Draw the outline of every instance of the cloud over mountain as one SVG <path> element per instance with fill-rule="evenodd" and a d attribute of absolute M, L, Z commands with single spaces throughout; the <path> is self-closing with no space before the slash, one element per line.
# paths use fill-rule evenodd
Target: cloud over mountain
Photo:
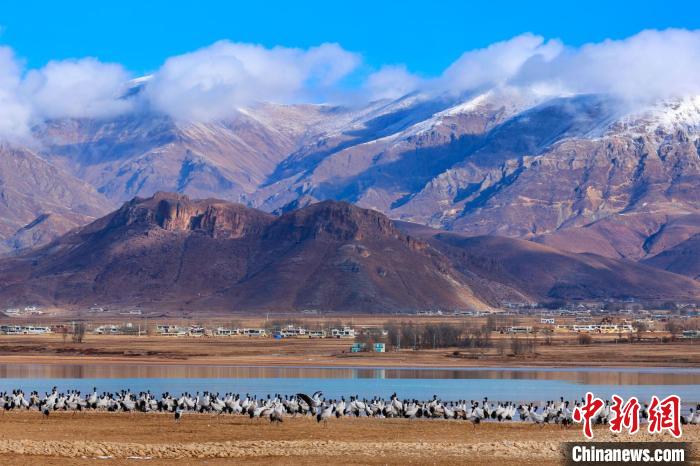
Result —
<path fill-rule="evenodd" d="M 79 60 L 52 61 L 39 70 L 32 70 L 28 72 L 23 83 L 23 90 L 33 105 L 33 109 L 39 116 L 49 118 L 76 117 L 108 117 L 123 113 L 132 109 L 132 102 L 120 98 L 126 81 L 131 77 L 121 65 L 101 62 L 91 57 Z"/>
<path fill-rule="evenodd" d="M 365 91 L 370 99 L 393 99 L 398 98 L 415 91 L 425 85 L 423 80 L 416 75 L 409 72 L 405 65 L 386 65 L 376 72 L 369 75 L 365 84 Z"/>
<path fill-rule="evenodd" d="M 562 48 L 558 54 L 548 57 L 544 54 L 536 54 L 528 59 L 511 79 L 509 83 L 522 87 L 538 86 L 556 94 L 567 93 L 575 94 L 588 93 L 600 93 L 611 94 L 627 100 L 650 102 L 657 99 L 676 98 L 700 93 L 700 32 L 678 29 L 647 30 L 622 40 L 608 40 L 584 45 L 578 48 L 568 47 Z"/>
<path fill-rule="evenodd" d="M 28 137 L 32 125 L 45 119 L 64 118 L 93 118 L 110 117 L 132 110 L 133 103 L 121 98 L 125 84 L 130 78 L 129 74 L 121 65 L 104 63 L 92 58 L 76 60 L 52 61 L 42 68 L 24 71 L 21 62 L 9 47 L 0 47 L 0 138 L 13 140 Z"/>
<path fill-rule="evenodd" d="M 18 138 L 27 136 L 29 129 L 29 123 L 31 115 L 30 107 L 26 103 L 22 101 L 19 90 L 21 82 L 21 69 L 12 50 L 7 47 L 0 47 L 0 138 Z"/>
<path fill-rule="evenodd" d="M 31 126 L 46 119 L 87 117 L 101 118 L 144 109 L 168 115 L 178 119 L 205 121 L 229 116 L 238 107 L 261 101 L 284 103 L 349 101 L 360 103 L 375 99 L 394 98 L 416 91 L 460 94 L 502 88 L 548 97 L 591 93 L 608 94 L 633 102 L 644 102 L 700 94 L 700 31 L 669 29 L 643 31 L 628 38 L 570 47 L 557 40 L 528 33 L 475 50 L 466 51 L 438 76 L 422 77 L 414 74 L 403 64 L 386 65 L 374 70 L 363 64 L 363 57 L 336 44 L 325 44 L 305 49 L 221 41 L 195 51 L 168 58 L 143 85 L 143 91 L 125 98 L 125 88 L 131 75 L 123 66 L 90 58 L 53 61 L 41 68 L 26 70 L 10 47 L 0 47 L 0 139 L 28 137 Z"/>
<path fill-rule="evenodd" d="M 568 46 L 557 40 L 546 41 L 543 37 L 527 33 L 505 41 L 495 43 L 485 48 L 466 52 L 448 67 L 439 77 L 422 82 L 423 89 L 455 93 L 485 90 L 504 86 L 549 97 L 578 94 L 608 94 L 635 103 L 648 103 L 659 100 L 700 94 L 700 32 L 681 29 L 661 30 L 646 30 L 622 40 L 607 40 L 575 47 Z"/>
<path fill-rule="evenodd" d="M 485 48 L 466 52 L 447 68 L 442 75 L 431 84 L 442 91 L 458 93 L 462 92 L 502 86 L 506 84 L 519 73 L 524 64 L 533 59 L 550 61 L 561 53 L 563 46 L 558 40 L 545 41 L 543 37 L 530 34 L 523 34 L 506 41 L 494 43 Z"/>
<path fill-rule="evenodd" d="M 208 120 L 228 116 L 235 107 L 258 101 L 295 102 L 312 99 L 335 84 L 355 69 L 361 60 L 359 56 L 343 49 L 338 44 L 325 44 L 305 50 L 295 48 L 275 47 L 270 49 L 257 45 L 220 41 L 208 47 L 168 59 L 147 86 L 146 96 L 154 109 L 178 118 Z"/>

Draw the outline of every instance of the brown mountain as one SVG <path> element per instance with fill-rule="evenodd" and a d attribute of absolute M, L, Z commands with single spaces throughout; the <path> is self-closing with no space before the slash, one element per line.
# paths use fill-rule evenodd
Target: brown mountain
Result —
<path fill-rule="evenodd" d="M 393 218 L 474 235 L 495 235 L 531 239 L 574 252 L 590 252 L 614 258 L 644 259 L 700 231 L 700 197 L 695 187 L 700 179 L 698 124 L 700 120 L 700 99 L 662 103 L 648 108 L 632 110 L 606 97 L 589 95 L 555 99 L 534 104 L 489 93 L 466 102 L 438 111 L 418 123 L 397 127 L 389 135 L 381 133 L 369 141 L 359 138 L 351 141 L 328 138 L 322 146 L 309 146 L 287 158 L 282 164 L 287 169 L 271 179 L 275 182 L 259 190 L 271 193 L 262 206 L 269 210 L 285 203 L 329 198 L 345 200 L 367 208 L 379 210 Z M 392 114 L 406 113 L 406 108 L 424 108 L 427 104 L 418 102 Z"/>
<path fill-rule="evenodd" d="M 91 186 L 67 172 L 52 165 L 32 150 L 0 143 L 0 253 L 45 243 L 75 227 L 80 226 L 110 211 L 112 207 L 111 203 L 105 199 Z"/>
<path fill-rule="evenodd" d="M 425 240 L 448 257 L 457 269 L 466 273 L 471 273 L 491 282 L 499 283 L 507 289 L 516 290 L 527 300 L 536 301 L 561 300 L 565 301 L 639 298 L 649 300 L 677 299 L 696 301 L 700 295 L 700 283 L 674 273 L 669 273 L 650 266 L 627 260 L 614 259 L 589 253 L 572 253 L 529 241 L 497 236 L 481 236 L 471 237 L 461 234 L 436 230 L 416 225 L 401 223 L 401 228 L 408 233 Z M 524 301 L 516 296 L 510 295 L 515 302 Z M 508 300 L 508 294 L 501 297 Z"/>
<path fill-rule="evenodd" d="M 540 100 L 513 92 L 496 90 L 462 97 L 412 94 L 393 101 L 381 101 L 355 107 L 262 104 L 232 111 L 232 117 L 207 123 L 175 121 L 164 116 L 136 113 L 109 119 L 58 120 L 41 123 L 34 129 L 35 149 L 22 149 L 27 164 L 40 163 L 57 176 L 44 178 L 87 200 L 79 203 L 23 182 L 32 175 L 14 177 L 14 167 L 0 166 L 0 177 L 18 188 L 9 208 L 23 213 L 17 220 L 12 214 L 0 218 L 0 239 L 7 249 L 43 243 L 107 209 L 92 212 L 82 206 L 118 202 L 162 190 L 180 192 L 198 198 L 214 197 L 279 214 L 323 200 L 337 200 L 380 211 L 391 218 L 472 235 L 494 235 L 533 240 L 560 250 L 638 261 L 651 258 L 700 233 L 700 196 L 696 188 L 700 180 L 700 96 L 631 108 L 607 96 L 586 95 Z"/>
<path fill-rule="evenodd" d="M 158 193 L 153 198 L 132 200 L 117 211 L 28 254 L 0 261 L 0 299 L 7 303 L 37 302 L 68 305 L 127 304 L 165 308 L 206 310 L 299 309 L 348 310 L 372 312 L 408 309 L 486 307 L 470 288 L 467 279 L 454 269 L 444 257 L 425 243 L 404 235 L 382 214 L 343 203 L 323 202 L 278 217 L 240 205 L 211 199 L 194 201 L 182 195 Z"/>
<path fill-rule="evenodd" d="M 181 192 L 197 198 L 216 197 L 235 202 L 250 203 L 255 192 L 288 156 L 304 144 L 316 144 L 319 137 L 354 118 L 354 111 L 323 105 L 292 105 L 258 104 L 245 109 L 232 110 L 231 118 L 205 123 L 176 121 L 166 116 L 150 114 L 125 115 L 111 120 L 71 119 L 49 121 L 35 129 L 35 138 L 43 143 L 43 155 L 56 165 L 72 172 L 95 187 L 110 200 L 123 202 L 136 196 L 147 197 L 158 191 Z"/>
<path fill-rule="evenodd" d="M 32 251 L 0 261 L 0 301 L 6 305 L 37 303 L 76 307 L 92 305 L 132 305 L 175 311 L 293 310 L 316 309 L 331 311 L 378 312 L 425 309 L 482 309 L 504 302 L 527 302 L 557 300 L 624 298 L 700 300 L 700 284 L 686 277 L 644 265 L 588 254 L 569 253 L 528 241 L 494 237 L 470 237 L 392 221 L 383 214 L 342 202 L 324 201 L 277 216 L 240 205 L 215 199 L 193 200 L 180 194 L 158 193 L 149 199 L 135 198 L 116 211 Z"/>
<path fill-rule="evenodd" d="M 672 272 L 688 276 L 700 281 L 700 234 L 696 234 L 682 242 L 644 261 L 645 264 L 663 269 Z"/>

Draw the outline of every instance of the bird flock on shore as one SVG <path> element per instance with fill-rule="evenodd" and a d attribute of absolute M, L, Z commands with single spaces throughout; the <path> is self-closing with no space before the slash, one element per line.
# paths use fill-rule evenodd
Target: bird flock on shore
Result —
<path fill-rule="evenodd" d="M 312 416 L 320 423 L 326 424 L 331 419 L 350 417 L 464 420 L 476 425 L 484 421 L 506 422 L 511 421 L 524 421 L 539 425 L 551 423 L 566 427 L 573 424 L 572 416 L 574 409 L 582 404 L 584 400 L 568 401 L 562 397 L 557 401 L 551 400 L 541 404 L 520 404 L 512 402 L 493 402 L 486 398 L 480 401 L 468 400 L 444 401 L 435 396 L 431 400 L 401 399 L 394 393 L 388 399 L 377 397 L 367 399 L 356 396 L 327 399 L 318 391 L 309 396 L 303 393 L 292 395 L 269 395 L 265 397 L 228 393 L 222 396 L 218 393 L 205 392 L 193 394 L 185 393 L 176 396 L 166 391 L 159 397 L 149 391 L 137 393 L 125 390 L 113 393 L 94 390 L 85 396 L 75 389 L 60 393 L 55 386 L 51 391 L 42 395 L 35 391 L 25 394 L 22 390 L 0 393 L 0 411 L 25 410 L 35 410 L 47 417 L 54 411 L 78 412 L 82 411 L 148 413 L 170 413 L 178 423 L 186 413 L 247 416 L 252 419 L 266 419 L 273 423 L 282 423 L 286 417 Z M 612 417 L 611 402 L 607 401 L 594 419 L 595 424 L 607 424 Z M 700 425 L 700 404 L 681 417 L 682 424 Z M 648 419 L 648 408 L 646 404 L 640 411 L 641 420 Z"/>

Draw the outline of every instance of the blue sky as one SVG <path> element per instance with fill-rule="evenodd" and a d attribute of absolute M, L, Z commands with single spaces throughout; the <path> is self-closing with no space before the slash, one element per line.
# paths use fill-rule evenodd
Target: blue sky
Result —
<path fill-rule="evenodd" d="M 436 76 L 465 51 L 510 38 L 524 32 L 532 32 L 548 38 L 560 38 L 567 46 L 627 37 L 647 28 L 662 29 L 673 27 L 692 29 L 700 28 L 700 17 L 696 3 L 669 0 L 658 2 L 616 2 L 608 1 L 562 2 L 468 2 L 464 1 L 404 2 L 361 1 L 345 2 L 251 2 L 179 2 L 122 0 L 118 2 L 81 1 L 51 2 L 4 2 L 0 14 L 0 43 L 10 46 L 29 68 L 41 67 L 49 60 L 91 56 L 107 62 L 118 62 L 136 75 L 156 70 L 167 57 L 191 51 L 222 39 L 238 42 L 257 43 L 270 47 L 277 45 L 306 48 L 326 42 L 338 42 L 344 49 L 362 54 L 366 66 L 377 67 L 385 64 L 402 63 L 411 71 L 424 76 Z"/>

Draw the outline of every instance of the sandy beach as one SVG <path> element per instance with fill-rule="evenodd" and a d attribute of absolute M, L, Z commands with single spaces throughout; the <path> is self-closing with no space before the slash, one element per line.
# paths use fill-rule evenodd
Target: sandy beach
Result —
<path fill-rule="evenodd" d="M 187 415 L 177 424 L 169 414 L 79 413 L 52 413 L 48 419 L 43 419 L 37 411 L 4 413 L 0 418 L 0 454 L 5 464 L 94 464 L 97 459 L 109 464 L 134 463 L 137 459 L 150 464 L 188 464 L 195 461 L 210 464 L 233 464 L 244 460 L 251 464 L 311 464 L 332 461 L 336 464 L 481 464 L 495 460 L 502 464 L 560 464 L 560 443 L 568 441 L 581 441 L 583 437 L 578 426 L 567 429 L 554 425 L 538 426 L 519 422 L 503 423 L 487 422 L 475 427 L 466 422 L 434 420 L 333 419 L 325 426 L 310 418 L 286 418 L 281 425 L 272 425 L 266 420 L 237 416 Z M 595 429 L 595 439 L 602 441 L 633 441 L 672 440 L 671 436 L 652 436 L 644 432 L 631 437 L 611 434 L 605 426 Z M 700 426 L 686 426 L 682 440 L 698 445 L 700 441 Z"/>

